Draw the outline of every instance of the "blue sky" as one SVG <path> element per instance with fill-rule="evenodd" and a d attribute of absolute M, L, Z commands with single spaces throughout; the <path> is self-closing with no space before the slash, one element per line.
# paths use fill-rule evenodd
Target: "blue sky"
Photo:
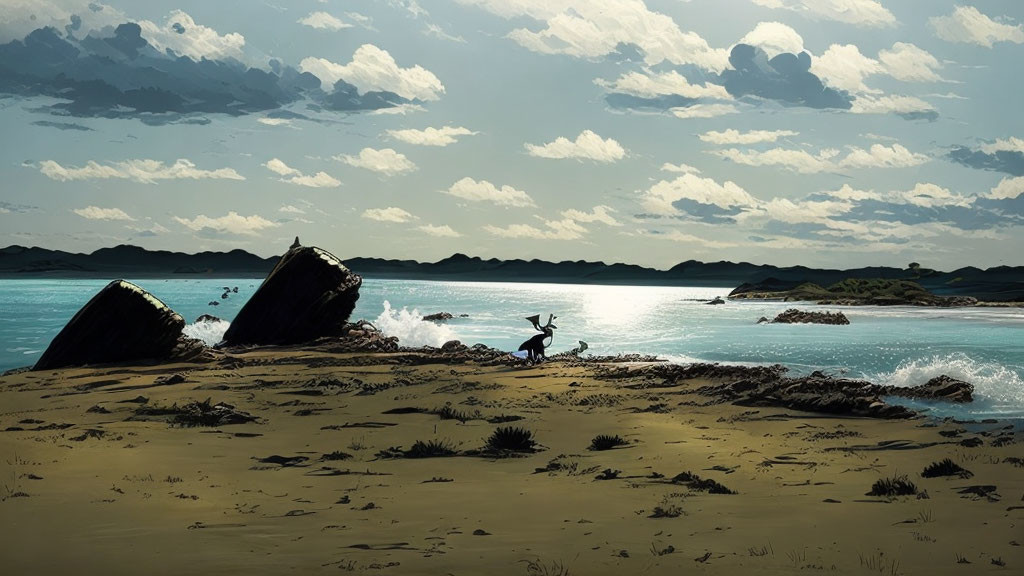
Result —
<path fill-rule="evenodd" d="M 665 268 L 687 259 L 835 266 L 921 264 L 937 268 L 1022 264 L 1016 250 L 1024 238 L 1024 124 L 1019 113 L 1024 4 L 1012 1 L 758 0 L 536 0 L 213 2 L 0 0 L 0 242 L 81 251 L 123 243 L 180 251 L 244 249 L 264 255 L 282 253 L 295 235 L 340 255 L 436 260 L 457 252 L 486 257 L 622 261 Z"/>

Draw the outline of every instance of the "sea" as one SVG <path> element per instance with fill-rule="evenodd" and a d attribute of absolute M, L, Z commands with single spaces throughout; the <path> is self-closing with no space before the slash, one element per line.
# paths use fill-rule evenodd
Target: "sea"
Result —
<path fill-rule="evenodd" d="M 935 417 L 1024 419 L 1024 308 L 842 307 L 851 324 L 846 326 L 817 325 L 756 324 L 761 316 L 770 318 L 796 304 L 779 302 L 733 301 L 709 306 L 706 301 L 729 294 L 729 288 L 610 286 L 527 283 L 499 283 L 365 279 L 353 318 L 365 318 L 406 346 L 439 346 L 450 339 L 512 351 L 535 332 L 527 316 L 555 314 L 555 337 L 550 351 L 570 350 L 584 340 L 593 354 L 650 353 L 674 362 L 713 362 L 752 365 L 783 364 L 797 375 L 816 371 L 900 386 L 914 386 L 942 373 L 974 383 L 976 401 L 970 404 L 914 403 Z M 33 364 L 53 338 L 81 306 L 107 283 L 101 279 L 0 279 L 0 371 Z M 186 334 L 216 344 L 238 311 L 259 286 L 259 279 L 132 279 L 180 314 L 187 320 Z M 444 323 L 422 322 L 421 315 L 447 311 L 457 317 Z M 222 322 L 195 324 L 201 314 L 216 315 Z M 801 309 L 838 310 L 832 307 L 799 303 Z"/>

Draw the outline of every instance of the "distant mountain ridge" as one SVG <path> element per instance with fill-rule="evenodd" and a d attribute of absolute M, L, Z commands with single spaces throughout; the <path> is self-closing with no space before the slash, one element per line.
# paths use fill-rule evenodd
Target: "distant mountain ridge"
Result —
<path fill-rule="evenodd" d="M 733 288 L 744 283 L 766 285 L 778 290 L 790 289 L 804 282 L 828 285 L 850 278 L 873 278 L 914 280 L 935 294 L 973 296 L 981 300 L 998 301 L 1024 301 L 1024 266 L 986 268 L 967 267 L 945 272 L 921 268 L 867 267 L 844 270 L 810 268 L 803 266 L 782 267 L 746 263 L 685 261 L 665 271 L 622 263 L 607 264 L 603 262 L 482 259 L 459 253 L 433 263 L 402 260 L 356 257 L 343 259 L 351 269 L 368 278 L 523 282 L 544 282 L 625 285 L 694 286 Z M 12 246 L 0 249 L 0 278 L 54 277 L 87 278 L 191 276 L 212 277 L 263 277 L 272 269 L 278 257 L 263 258 L 245 251 L 187 253 L 149 250 L 137 246 L 120 245 L 86 254 L 32 247 Z"/>

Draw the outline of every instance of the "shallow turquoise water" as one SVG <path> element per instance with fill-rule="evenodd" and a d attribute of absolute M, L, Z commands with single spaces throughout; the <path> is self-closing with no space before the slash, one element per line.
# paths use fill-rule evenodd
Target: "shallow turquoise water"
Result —
<path fill-rule="evenodd" d="M 900 385 L 915 385 L 942 373 L 974 382 L 978 401 L 970 407 L 935 406 L 936 415 L 1023 417 L 1024 413 L 1024 309 L 953 309 L 856 307 L 842 310 L 852 321 L 850 326 L 790 325 L 754 325 L 759 316 L 771 317 L 793 304 L 736 301 L 713 307 L 701 302 L 728 293 L 728 289 L 406 281 L 365 279 L 355 317 L 367 318 L 408 345 L 439 345 L 450 338 L 512 350 L 534 333 L 524 316 L 553 313 L 559 316 L 553 350 L 569 349 L 585 339 L 595 354 L 637 352 L 661 355 L 677 361 L 699 360 L 738 363 L 781 363 L 800 373 L 818 369 Z M 0 370 L 32 364 L 71 316 L 107 282 L 99 280 L 0 280 Z M 259 284 L 254 280 L 148 280 L 135 281 L 191 321 L 205 312 L 230 321 Z M 420 321 L 414 309 L 423 314 L 442 311 L 470 314 L 441 326 Z M 221 300 L 223 286 L 240 288 L 238 293 Z"/>

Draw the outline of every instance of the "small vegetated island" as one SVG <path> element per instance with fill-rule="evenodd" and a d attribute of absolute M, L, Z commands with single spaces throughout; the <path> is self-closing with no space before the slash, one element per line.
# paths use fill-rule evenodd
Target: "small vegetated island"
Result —
<path fill-rule="evenodd" d="M 822 305 L 835 305 L 850 306 L 865 305 L 888 306 L 903 306 L 958 307 L 979 305 L 978 299 L 970 296 L 943 296 L 932 293 L 916 282 L 909 280 L 879 279 L 846 279 L 826 287 L 807 281 L 794 287 L 786 287 L 785 283 L 770 279 L 756 283 L 744 283 L 732 291 L 728 297 L 733 300 L 765 300 L 813 302 Z"/>

